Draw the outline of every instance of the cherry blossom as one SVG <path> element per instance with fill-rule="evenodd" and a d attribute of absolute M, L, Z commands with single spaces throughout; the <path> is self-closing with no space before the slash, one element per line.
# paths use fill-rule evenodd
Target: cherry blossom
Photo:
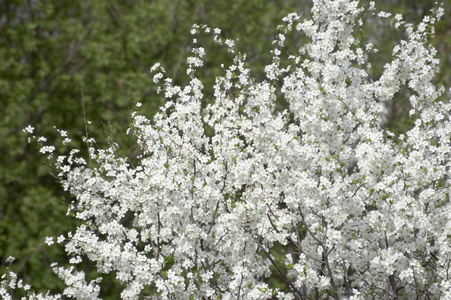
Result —
<path fill-rule="evenodd" d="M 89 146 L 89 159 L 83 159 L 77 149 L 54 160 L 64 189 L 76 196 L 68 211 L 84 222 L 76 231 L 57 238 L 71 258 L 69 267 L 54 267 L 55 271 L 66 284 L 64 295 L 37 295 L 28 290 L 29 299 L 55 299 L 62 296 L 80 299 L 97 299 L 101 288 L 101 277 L 88 282 L 77 266 L 85 259 L 94 263 L 99 273 L 114 273 L 123 286 L 122 299 L 316 299 L 324 298 L 339 299 L 451 299 L 451 281 L 448 276 L 451 263 L 451 206 L 450 202 L 451 106 L 443 97 L 444 89 L 431 83 L 438 68 L 435 49 L 428 43 L 434 25 L 444 12 L 438 7 L 416 27 L 403 21 L 402 16 L 380 11 L 378 17 L 390 20 L 394 30 L 405 30 L 406 38 L 395 47 L 392 60 L 386 63 L 382 75 L 374 80 L 368 73 L 368 59 L 377 47 L 357 38 L 363 13 L 374 10 L 374 1 L 367 8 L 349 0 L 314 0 L 311 19 L 304 20 L 294 13 L 287 16 L 274 41 L 273 60 L 266 68 L 267 78 L 260 82 L 251 77 L 244 54 L 239 53 L 239 43 L 221 36 L 221 30 L 195 24 L 191 33 L 196 37 L 191 56 L 187 58 L 189 82 L 186 86 L 175 86 L 159 64 L 151 68 L 154 80 L 167 102 L 151 120 L 139 112 L 132 113 L 132 126 L 127 132 L 135 137 L 141 152 L 138 163 L 117 155 L 117 145 L 112 142 L 107 149 Z M 234 55 L 233 62 L 215 82 L 213 102 L 204 98 L 202 82 L 195 75 L 203 69 L 204 48 L 197 46 L 201 34 L 210 35 Z M 386 107 L 401 88 L 410 89 L 411 117 L 416 119 L 413 128 L 397 137 L 384 126 Z M 286 53 L 287 33 L 293 30 L 301 32 L 311 40 L 295 53 Z M 22 282 L 12 272 L 1 280 L 0 295 L 8 300 L 9 289 L 21 288 Z M 270 286 L 268 279 L 274 272 L 284 279 L 287 289 L 282 291 Z M 53 154 L 55 147 L 38 138 L 42 152 Z M 276 103 L 281 97 L 288 104 L 285 110 L 276 109 Z M 276 247 L 285 249 L 282 260 L 273 254 Z M 71 144 L 64 131 L 59 131 L 66 144 Z M 87 145 L 95 145 L 95 139 L 85 138 Z M 150 287 L 151 294 L 142 295 L 145 287 Z M 54 244 L 50 236 L 45 243 Z M 31 134 L 33 127 L 24 129 Z"/>

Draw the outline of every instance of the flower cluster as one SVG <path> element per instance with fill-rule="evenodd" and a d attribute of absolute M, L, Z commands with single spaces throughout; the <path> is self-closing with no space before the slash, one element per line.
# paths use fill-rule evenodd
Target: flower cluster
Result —
<path fill-rule="evenodd" d="M 451 205 L 450 201 L 451 105 L 440 98 L 444 90 L 431 84 L 439 65 L 428 39 L 442 13 L 440 8 L 415 28 L 397 15 L 391 19 L 395 31 L 405 27 L 406 37 L 394 50 L 392 61 L 387 63 L 380 78 L 372 79 L 366 71 L 369 55 L 375 50 L 373 45 L 355 38 L 355 31 L 365 10 L 355 0 L 315 0 L 311 20 L 302 20 L 296 13 L 286 16 L 274 43 L 274 60 L 266 69 L 268 79 L 256 83 L 234 41 L 221 38 L 219 29 L 213 29 L 214 39 L 235 55 L 233 62 L 216 81 L 213 101 L 207 104 L 196 71 L 203 66 L 204 49 L 195 42 L 188 63 L 189 85 L 174 86 L 160 65 L 153 66 L 154 82 L 159 83 L 167 102 L 151 120 L 135 112 L 129 134 L 133 134 L 141 151 L 138 164 L 117 155 L 115 143 L 106 149 L 89 147 L 89 164 L 73 150 L 68 157 L 58 157 L 56 164 L 63 184 L 76 198 L 69 210 L 85 223 L 74 232 L 58 238 L 72 258 L 68 269 L 55 267 L 55 271 L 66 283 L 65 295 L 80 299 L 96 299 L 100 290 L 100 278 L 87 283 L 83 273 L 75 267 L 86 258 L 95 264 L 99 273 L 113 272 L 124 287 L 122 299 L 139 299 L 145 290 L 148 299 L 307 299 L 327 295 L 334 299 L 386 299 L 401 296 L 405 299 L 451 298 L 451 281 L 448 275 L 451 262 Z M 416 118 L 415 124 L 406 134 L 397 137 L 383 126 L 382 118 L 387 104 L 402 87 L 410 90 L 411 116 Z M 300 31 L 311 40 L 294 54 L 285 52 L 286 33 L 292 30 Z M 270 286 L 267 278 L 275 271 L 285 280 L 287 289 L 283 292 Z M 0 292 L 4 295 L 16 285 L 16 280 L 2 281 Z M 283 260 L 275 258 L 272 251 L 276 245 L 286 249 Z M 209 27 L 195 25 L 191 33 L 196 36 L 210 31 Z M 282 97 L 288 109 L 276 110 L 276 103 Z M 54 148 L 41 141 L 43 153 L 52 153 Z M 389 13 L 379 13 L 380 18 L 392 18 Z"/>

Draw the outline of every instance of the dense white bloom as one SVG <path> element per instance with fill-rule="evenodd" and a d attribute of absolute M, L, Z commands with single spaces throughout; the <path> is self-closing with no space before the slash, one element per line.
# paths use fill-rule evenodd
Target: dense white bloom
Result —
<path fill-rule="evenodd" d="M 451 205 L 450 201 L 451 107 L 448 101 L 439 101 L 444 89 L 433 86 L 432 80 L 439 67 L 435 50 L 427 44 L 429 34 L 442 11 L 424 19 L 416 30 L 398 15 L 379 13 L 380 18 L 389 18 L 394 28 L 405 28 L 408 37 L 393 49 L 393 60 L 387 63 L 380 78 L 371 79 L 367 72 L 368 56 L 377 49 L 353 37 L 363 11 L 356 0 L 313 0 L 312 19 L 302 21 L 296 13 L 288 15 L 274 42 L 274 60 L 266 68 L 267 80 L 256 82 L 245 65 L 245 56 L 238 53 L 234 40 L 219 38 L 220 30 L 214 29 L 215 40 L 236 55 L 233 62 L 215 82 L 213 102 L 203 107 L 203 84 L 196 76 L 196 69 L 203 66 L 204 49 L 196 46 L 187 60 L 190 82 L 186 87 L 174 86 L 171 80 L 163 78 L 164 69 L 157 63 L 151 70 L 168 100 L 152 120 L 133 112 L 133 125 L 128 132 L 135 136 L 142 153 L 138 164 L 132 165 L 127 158 L 118 157 L 114 143 L 107 149 L 89 147 L 90 163 L 79 157 L 75 148 L 67 157 L 58 157 L 55 162 L 64 187 L 77 197 L 69 210 L 85 223 L 74 232 L 58 238 L 72 258 L 68 268 L 53 268 L 67 285 L 64 296 L 82 299 L 97 299 L 100 289 L 100 278 L 87 283 L 83 272 L 74 268 L 84 259 L 92 260 L 100 273 L 114 272 L 124 287 L 121 298 L 139 300 L 140 294 L 150 290 L 148 299 L 272 299 L 303 299 L 326 294 L 335 299 L 386 299 L 401 296 L 405 299 L 437 299 L 450 297 L 451 283 L 447 276 L 451 260 Z M 401 88 L 410 89 L 412 112 L 416 117 L 415 125 L 404 135 L 396 137 L 381 124 L 385 106 Z M 303 32 L 311 40 L 295 53 L 286 53 L 282 46 L 289 42 L 286 33 L 291 30 Z M 275 271 L 286 281 L 286 292 L 271 288 L 265 280 Z M 8 297 L 8 288 L 17 288 L 17 279 L 2 279 L 0 296 Z M 277 97 L 283 97 L 289 106 L 283 111 L 276 110 Z M 275 257 L 273 249 L 286 249 L 282 259 Z M 41 153 L 54 152 L 54 146 L 42 146 Z M 210 31 L 207 27 L 195 25 L 192 33 L 197 35 L 199 29 Z M 285 53 L 290 61 L 280 62 Z M 53 244 L 53 238 L 46 238 L 46 244 Z"/>

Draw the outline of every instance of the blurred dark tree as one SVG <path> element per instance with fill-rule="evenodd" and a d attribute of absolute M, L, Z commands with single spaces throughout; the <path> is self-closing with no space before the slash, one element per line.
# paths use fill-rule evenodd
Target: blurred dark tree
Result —
<path fill-rule="evenodd" d="M 85 132 L 81 100 L 83 91 L 87 120 L 93 121 L 88 133 L 104 144 L 111 135 L 121 146 L 122 155 L 133 154 L 133 142 L 122 134 L 129 124 L 129 107 L 138 101 L 143 103 L 143 109 L 150 117 L 163 103 L 149 77 L 149 68 L 159 61 L 178 85 L 190 80 L 185 73 L 185 59 L 190 53 L 192 37 L 189 32 L 193 23 L 221 28 L 225 37 L 237 39 L 240 52 L 247 53 L 248 61 L 257 79 L 264 79 L 264 65 L 271 61 L 271 43 L 283 16 L 295 11 L 305 18 L 309 16 L 311 1 L 283 0 L 174 0 L 141 1 L 137 0 L 85 0 L 79 1 L 57 0 L 1 0 L 0 6 L 0 149 L 0 263 L 4 268 L 6 259 L 10 254 L 18 259 L 13 268 L 23 278 L 28 281 L 39 291 L 50 290 L 61 291 L 62 284 L 48 267 L 52 261 L 64 262 L 64 250 L 56 247 L 46 247 L 43 242 L 46 236 L 57 236 L 75 228 L 78 222 L 65 216 L 70 195 L 64 193 L 59 184 L 51 175 L 52 169 L 44 164 L 35 144 L 28 144 L 23 128 L 30 124 L 36 128 L 36 136 L 47 136 L 51 143 L 56 135 L 52 127 L 68 130 L 76 147 L 84 148 L 80 141 Z M 372 60 L 375 77 L 382 72 L 384 62 L 390 58 L 392 45 L 403 37 L 369 15 L 364 34 L 364 39 L 373 40 L 380 51 Z M 220 63 L 230 61 L 231 57 L 224 49 L 213 44 L 211 37 L 201 36 L 198 40 L 206 49 L 205 67 L 200 76 L 205 85 L 205 93 L 209 98 L 215 76 L 221 74 Z M 451 50 L 450 7 L 449 1 L 445 3 L 446 15 L 438 26 L 435 41 L 443 67 L 438 80 L 449 86 L 451 82 L 449 63 Z M 417 22 L 433 8 L 435 1 L 379 0 L 375 5 L 382 10 L 405 14 L 408 21 Z M 409 129 L 407 96 L 401 93 L 389 107 L 388 127 L 397 133 Z M 111 278 L 105 282 L 104 297 L 114 299 L 120 289 Z M 294 51 L 303 41 L 294 35 L 288 51 Z M 275 275 L 273 282 L 275 286 L 279 284 Z"/>

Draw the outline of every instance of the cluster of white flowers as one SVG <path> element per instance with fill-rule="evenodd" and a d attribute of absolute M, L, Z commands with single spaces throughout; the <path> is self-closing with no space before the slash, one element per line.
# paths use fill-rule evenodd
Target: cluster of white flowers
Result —
<path fill-rule="evenodd" d="M 14 300 L 9 291 L 10 290 L 21 289 L 27 293 L 29 299 L 39 300 L 43 299 L 50 300 L 58 299 L 62 298 L 59 295 L 55 296 L 50 295 L 50 293 L 44 294 L 46 295 L 41 294 L 37 294 L 29 290 L 32 288 L 28 284 L 24 284 L 22 279 L 19 279 L 15 273 L 9 270 L 9 268 L 15 259 L 14 257 L 10 256 L 6 259 L 6 263 L 9 263 L 8 273 L 1 276 L 0 287 L 0 299 L 5 300 Z"/>
<path fill-rule="evenodd" d="M 90 163 L 76 157 L 77 150 L 55 161 L 63 184 L 76 198 L 70 209 L 84 224 L 73 233 L 57 238 L 72 258 L 70 269 L 54 268 L 67 285 L 64 295 L 82 299 L 96 299 L 99 293 L 99 279 L 86 283 L 83 272 L 73 271 L 83 258 L 93 261 L 100 273 L 114 272 L 124 286 L 122 299 L 138 299 L 146 286 L 149 299 L 308 299 L 324 294 L 334 299 L 398 299 L 449 299 L 451 295 L 449 268 L 451 264 L 451 205 L 450 201 L 451 105 L 440 98 L 444 89 L 434 87 L 431 81 L 438 69 L 435 51 L 427 42 L 442 11 L 438 9 L 415 29 L 396 14 L 392 23 L 396 30 L 402 24 L 407 36 L 395 49 L 380 78 L 371 80 L 365 69 L 374 46 L 353 38 L 364 11 L 355 0 L 315 0 L 311 19 L 302 21 L 295 13 L 286 17 L 275 42 L 273 63 L 266 68 L 267 80 L 255 83 L 245 65 L 245 56 L 239 53 L 234 42 L 220 38 L 220 30 L 214 29 L 214 38 L 235 55 L 234 62 L 215 83 L 213 103 L 206 104 L 196 70 L 203 66 L 204 49 L 195 45 L 188 61 L 189 85 L 182 87 L 173 85 L 159 65 L 152 68 L 154 81 L 160 83 L 168 102 L 151 120 L 137 113 L 133 113 L 133 126 L 128 132 L 134 135 L 142 152 L 137 165 L 117 155 L 114 143 L 107 150 L 89 147 Z M 396 137 L 381 124 L 384 107 L 402 87 L 411 90 L 412 116 L 416 118 L 415 125 L 404 135 Z M 295 53 L 285 53 L 286 31 L 301 31 L 311 40 Z M 267 279 L 274 269 L 286 281 L 287 291 L 280 291 L 269 286 Z M 275 245 L 284 245 L 288 250 L 283 261 L 276 260 L 271 251 Z M 275 109 L 277 96 L 284 98 L 290 107 L 281 112 Z M 211 32 L 207 26 L 194 26 L 192 35 Z M 2 280 L 1 295 L 6 295 L 8 286 L 15 285 Z M 53 152 L 53 147 L 43 145 L 41 153 Z M 381 18 L 391 18 L 388 13 L 380 13 Z"/>

